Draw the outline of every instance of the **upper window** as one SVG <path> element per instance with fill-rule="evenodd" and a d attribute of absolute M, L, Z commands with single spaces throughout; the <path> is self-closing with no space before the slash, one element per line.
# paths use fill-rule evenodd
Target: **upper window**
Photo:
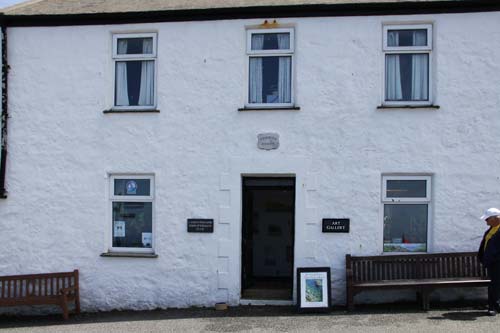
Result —
<path fill-rule="evenodd" d="M 156 107 L 155 84 L 156 38 L 156 33 L 147 33 L 143 34 L 117 34 L 113 35 L 113 57 L 115 69 L 114 104 L 114 109 L 151 109 Z"/>
<path fill-rule="evenodd" d="M 111 177 L 110 190 L 112 226 L 112 250 L 116 251 L 149 252 L 153 252 L 153 222 L 154 180 L 152 176 L 145 176 L 131 175 L 127 176 L 121 175 Z"/>
<path fill-rule="evenodd" d="M 432 25 L 427 24 L 423 25 L 410 25 L 384 26 L 383 48 L 385 55 L 385 95 L 384 99 L 386 104 L 430 104 L 431 98 L 431 86 L 430 75 L 432 43 Z"/>
<path fill-rule="evenodd" d="M 248 105 L 255 107 L 268 107 L 293 106 L 293 89 L 292 78 L 294 43 L 294 33 L 293 29 L 257 29 L 257 30 L 247 30 L 247 52 L 249 59 L 249 74 Z"/>
<path fill-rule="evenodd" d="M 429 208 L 431 200 L 431 176 L 383 176 L 383 193 L 382 197 L 384 217 L 383 224 L 384 231 L 383 252 L 426 252 L 428 249 L 428 242 Z"/>

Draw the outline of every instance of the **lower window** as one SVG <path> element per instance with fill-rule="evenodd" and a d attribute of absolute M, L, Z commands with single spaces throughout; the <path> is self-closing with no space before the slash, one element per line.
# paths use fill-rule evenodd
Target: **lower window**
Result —
<path fill-rule="evenodd" d="M 383 210 L 384 214 L 383 223 L 383 252 L 428 252 L 428 246 L 429 207 L 430 203 L 430 176 L 383 176 Z"/>
<path fill-rule="evenodd" d="M 152 248 L 152 202 L 113 202 L 113 247 L 140 248 Z"/>
<path fill-rule="evenodd" d="M 124 176 L 112 176 L 110 187 L 111 192 L 112 228 L 112 251 L 153 252 L 153 203 L 154 199 L 153 192 L 154 189 L 152 176 L 136 176 L 138 175 Z"/>
<path fill-rule="evenodd" d="M 428 213 L 428 207 L 426 204 L 422 205 L 404 204 L 400 205 L 384 204 L 384 252 L 427 252 L 427 235 Z"/>

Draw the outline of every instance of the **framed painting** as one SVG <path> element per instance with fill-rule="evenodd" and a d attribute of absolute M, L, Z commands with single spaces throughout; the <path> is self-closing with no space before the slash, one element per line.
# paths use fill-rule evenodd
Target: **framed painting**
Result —
<path fill-rule="evenodd" d="M 297 268 L 297 308 L 299 312 L 312 312 L 329 311 L 331 306 L 331 282 L 330 267 L 318 267 L 316 268 Z"/>

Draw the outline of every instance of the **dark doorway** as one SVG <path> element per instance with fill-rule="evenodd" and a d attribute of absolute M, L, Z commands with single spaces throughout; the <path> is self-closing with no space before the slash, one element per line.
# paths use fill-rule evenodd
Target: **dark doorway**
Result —
<path fill-rule="evenodd" d="M 242 254 L 242 298 L 249 299 L 282 300 L 291 300 L 293 285 L 294 247 L 295 178 L 289 177 L 243 177 L 243 199 Z"/>

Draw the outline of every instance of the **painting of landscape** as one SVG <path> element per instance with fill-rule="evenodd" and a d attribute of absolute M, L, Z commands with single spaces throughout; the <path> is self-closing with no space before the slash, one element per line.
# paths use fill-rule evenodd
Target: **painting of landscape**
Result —
<path fill-rule="evenodd" d="M 306 301 L 309 302 L 322 302 L 323 300 L 323 292 L 322 279 L 306 279 Z"/>

